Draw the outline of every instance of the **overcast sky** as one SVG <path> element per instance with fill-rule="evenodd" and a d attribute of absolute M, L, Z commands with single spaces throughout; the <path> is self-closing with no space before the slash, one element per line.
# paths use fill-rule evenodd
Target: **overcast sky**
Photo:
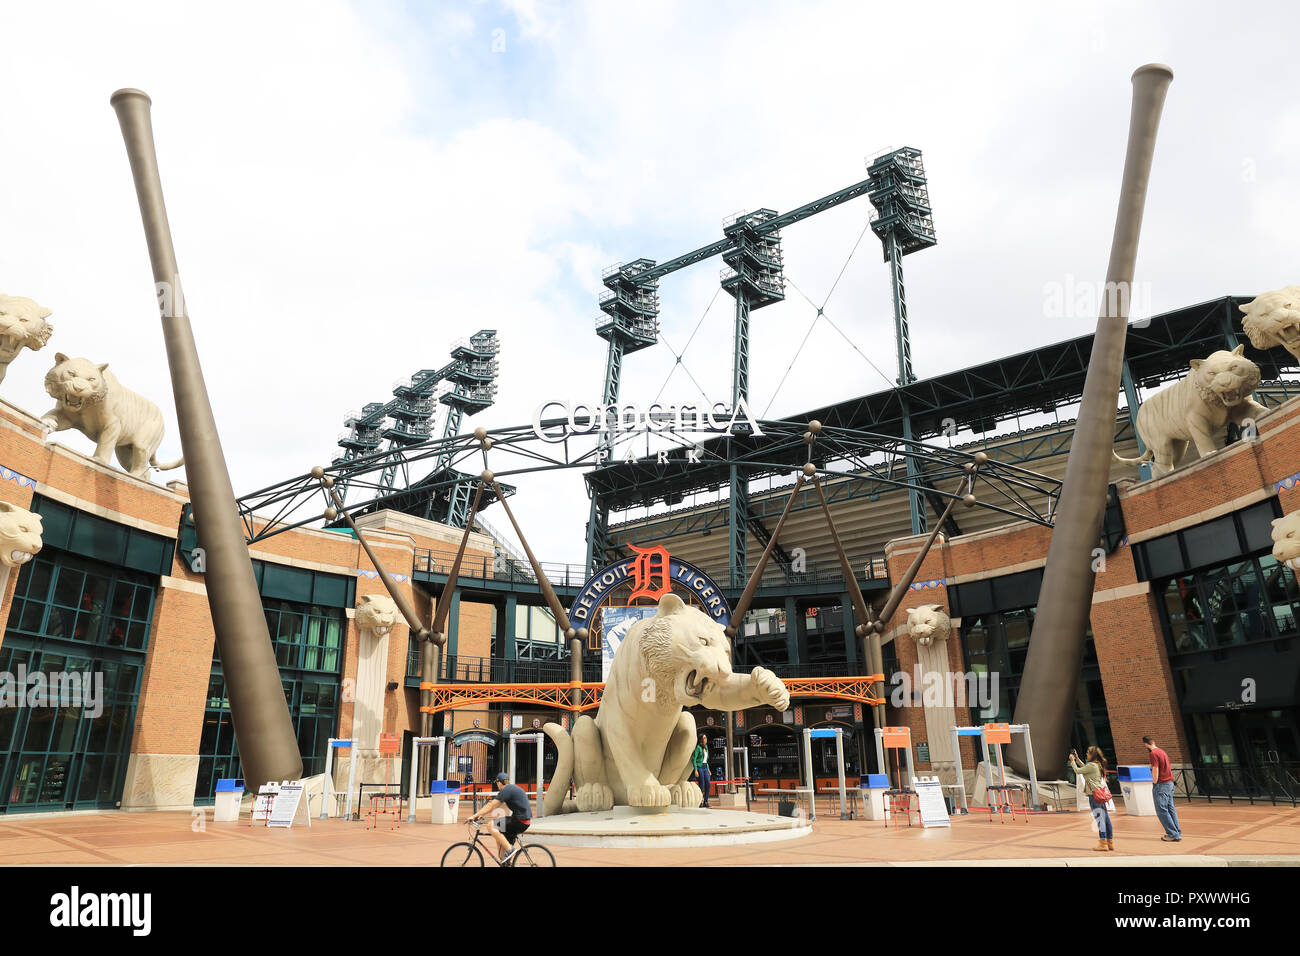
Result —
<path fill-rule="evenodd" d="M 539 401 L 599 399 L 607 347 L 593 330 L 602 267 L 642 256 L 662 261 L 720 238 L 724 216 L 765 205 L 783 211 L 865 178 L 864 157 L 899 144 L 923 149 L 939 244 L 905 260 L 915 369 L 923 377 L 1088 332 L 1095 314 L 1049 315 L 1050 290 L 1104 278 L 1122 164 L 1134 67 L 1155 60 L 1175 69 L 1155 158 L 1137 272 L 1156 312 L 1227 294 L 1251 294 L 1300 281 L 1300 113 L 1294 49 L 1300 18 L 1293 3 L 1031 4 L 499 2 L 394 3 L 38 4 L 1 0 L 0 292 L 30 296 L 54 311 L 51 346 L 14 362 L 0 395 L 38 415 L 51 405 L 41 385 L 56 350 L 110 364 L 123 383 L 160 403 L 170 425 L 159 458 L 180 456 L 162 340 L 136 199 L 109 94 L 128 85 L 150 93 L 161 170 L 186 296 L 237 494 L 251 491 L 334 458 L 345 412 L 389 397 L 395 379 L 445 362 L 451 340 L 491 327 L 502 337 L 500 400 L 470 425 L 527 423 Z M 799 294 L 822 303 L 863 230 L 869 205 L 864 198 L 784 230 L 789 299 L 753 315 L 750 389 L 755 412 L 776 417 L 884 388 L 895 369 L 889 285 L 878 242 L 868 233 L 824 310 L 857 351 Z M 516 511 L 544 559 L 581 562 L 587 504 L 577 473 L 520 479 Z M 713 259 L 662 281 L 662 335 L 679 352 L 716 295 L 720 262 Z M 718 295 L 683 360 L 711 402 L 729 398 L 732 299 Z M 673 354 L 662 344 L 627 359 L 622 397 L 649 403 L 673 370 Z M 700 389 L 677 370 L 660 400 L 699 401 Z M 89 453 L 90 441 L 66 431 L 57 440 Z"/>

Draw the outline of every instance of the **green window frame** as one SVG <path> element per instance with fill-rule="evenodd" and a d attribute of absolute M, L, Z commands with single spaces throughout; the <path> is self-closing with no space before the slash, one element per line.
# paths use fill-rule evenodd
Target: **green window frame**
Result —
<path fill-rule="evenodd" d="M 0 671 L 15 676 L 21 666 L 28 673 L 101 675 L 103 712 L 96 718 L 86 711 L 85 702 L 69 701 L 62 706 L 0 707 L 0 813 L 117 807 L 121 799 L 148 646 L 158 581 L 147 574 L 48 547 L 20 570 L 4 640 L 0 648 Z"/>

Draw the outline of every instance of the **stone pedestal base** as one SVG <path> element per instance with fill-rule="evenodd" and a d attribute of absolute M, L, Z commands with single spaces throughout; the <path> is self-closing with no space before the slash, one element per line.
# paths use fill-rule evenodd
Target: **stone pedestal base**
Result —
<path fill-rule="evenodd" d="M 665 848 L 743 844 L 794 839 L 809 835 L 813 828 L 806 820 L 733 810 L 671 807 L 659 812 L 643 812 L 636 808 L 616 807 L 611 810 L 564 814 L 534 820 L 527 837 L 543 845 L 633 848 Z"/>

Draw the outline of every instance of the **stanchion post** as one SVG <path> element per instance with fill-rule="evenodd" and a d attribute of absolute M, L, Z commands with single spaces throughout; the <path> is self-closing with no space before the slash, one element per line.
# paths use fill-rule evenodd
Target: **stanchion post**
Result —
<path fill-rule="evenodd" d="M 544 817 L 543 801 L 543 771 L 544 749 L 544 734 L 538 733 L 536 737 L 536 817 Z"/>
<path fill-rule="evenodd" d="M 1028 770 L 1030 779 L 1031 801 L 1035 808 L 1040 807 L 1035 764 L 1029 725 L 1025 724 L 1012 725 L 1012 730 L 1017 730 L 1023 733 L 1025 737 Z"/>
<path fill-rule="evenodd" d="M 332 785 L 332 773 L 335 738 L 329 738 L 327 742 L 327 752 L 322 793 L 322 800 L 320 812 L 318 819 L 323 820 L 328 818 L 327 808 L 333 794 Z"/>
<path fill-rule="evenodd" d="M 966 730 L 970 728 L 959 728 L 954 725 L 952 729 L 952 738 L 954 757 L 954 767 L 963 815 L 969 813 L 964 784 L 964 769 L 961 758 L 960 749 L 960 730 Z"/>
<path fill-rule="evenodd" d="M 804 728 L 804 752 L 807 784 L 810 796 L 810 820 L 816 820 L 816 801 L 815 780 L 813 770 L 811 748 L 811 728 Z"/>
<path fill-rule="evenodd" d="M 839 778 L 839 789 L 841 820 L 845 820 L 849 818 L 847 810 L 847 800 L 843 745 L 843 728 L 836 727 L 835 732 L 836 749 Z"/>
<path fill-rule="evenodd" d="M 353 795 L 355 782 L 357 749 L 355 739 L 348 740 L 349 752 L 349 765 L 348 788 L 346 799 L 345 819 L 350 821 L 352 817 Z"/>

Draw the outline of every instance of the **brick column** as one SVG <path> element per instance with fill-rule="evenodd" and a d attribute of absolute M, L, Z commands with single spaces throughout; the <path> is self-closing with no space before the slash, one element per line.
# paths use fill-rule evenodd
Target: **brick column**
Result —
<path fill-rule="evenodd" d="M 205 586 L 199 578 L 183 570 L 179 560 L 174 566 L 184 577 L 163 577 L 156 600 L 122 800 L 123 809 L 175 809 L 193 807 L 199 762 L 199 751 L 215 639 Z"/>

